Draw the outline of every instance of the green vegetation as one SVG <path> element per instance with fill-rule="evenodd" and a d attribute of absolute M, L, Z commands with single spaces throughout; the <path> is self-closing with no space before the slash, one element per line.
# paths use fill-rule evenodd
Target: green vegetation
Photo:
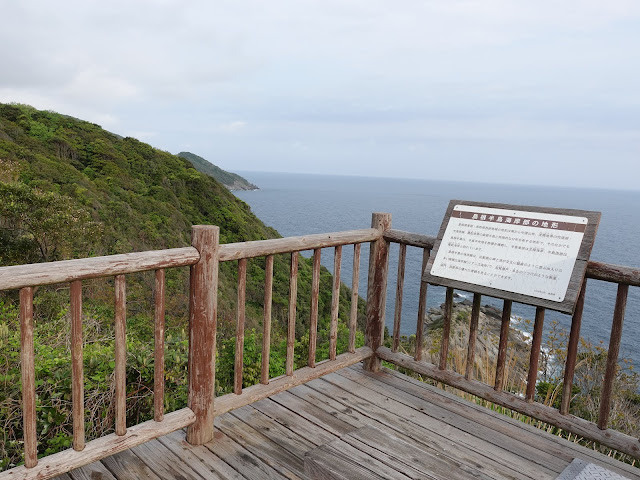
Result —
<path fill-rule="evenodd" d="M 254 190 L 258 188 L 257 186 L 249 182 L 241 176 L 224 170 L 205 159 L 197 155 L 190 152 L 180 152 L 177 155 L 190 161 L 197 170 L 214 178 L 231 190 Z"/>
<path fill-rule="evenodd" d="M 190 244 L 190 227 L 195 224 L 213 224 L 221 227 L 221 244 L 278 237 L 278 232 L 262 223 L 247 206 L 212 177 L 195 169 L 188 160 L 156 149 L 131 137 L 123 138 L 106 131 L 99 126 L 64 115 L 17 104 L 0 104 L 0 266 L 186 246 Z M 39 455 L 49 454 L 68 447 L 71 440 L 70 339 L 69 291 L 68 284 L 37 288 L 34 296 L 37 404 Z M 85 384 L 85 420 L 88 440 L 113 431 L 113 317 L 113 278 L 83 282 L 83 320 Z M 127 275 L 127 412 L 129 425 L 152 418 L 153 350 L 153 272 Z M 0 294 L 0 470 L 22 463 L 22 423 L 20 384 L 18 295 L 15 291 Z M 188 335 L 188 268 L 167 270 L 165 402 L 166 412 L 186 406 Z M 225 262 L 220 269 L 216 391 L 218 395 L 232 391 L 235 324 L 236 272 L 235 262 Z M 246 302 L 247 310 L 244 385 L 258 383 L 262 337 L 262 317 L 265 258 L 248 261 Z M 284 373 L 288 301 L 289 255 L 275 257 L 272 319 L 271 376 Z M 310 260 L 300 257 L 296 331 L 296 366 L 306 365 L 312 266 Z M 321 271 L 317 359 L 327 358 L 332 276 L 325 269 Z M 339 313 L 341 319 L 348 319 L 350 294 L 343 285 Z M 342 320 L 339 328 L 338 353 L 345 351 L 348 334 Z"/>

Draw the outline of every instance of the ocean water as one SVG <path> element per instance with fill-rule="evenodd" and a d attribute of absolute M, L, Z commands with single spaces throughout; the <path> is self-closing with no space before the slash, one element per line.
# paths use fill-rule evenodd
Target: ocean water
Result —
<path fill-rule="evenodd" d="M 591 259 L 604 262 L 640 268 L 640 191 L 629 191 L 488 184 L 402 179 L 253 172 L 240 172 L 250 181 L 259 186 L 260 190 L 235 192 L 237 196 L 249 204 L 256 215 L 285 236 L 299 235 L 366 228 L 370 226 L 372 212 L 387 212 L 392 214 L 392 228 L 436 236 L 449 201 L 455 199 L 601 211 L 602 216 Z M 608 345 L 617 287 L 606 282 L 590 280 L 588 284 L 581 333 L 589 341 Z M 410 246 L 407 250 L 401 330 L 402 335 L 415 334 L 416 327 L 422 251 Z M 640 288 L 630 287 L 621 346 L 621 357 L 630 359 L 635 366 L 640 366 Z M 391 331 L 393 323 L 398 250 L 397 244 L 392 244 L 389 271 L 386 324 Z M 346 246 L 343 250 L 342 281 L 351 286 L 352 249 Z M 545 321 L 545 332 L 554 320 L 569 330 L 571 317 L 547 310 Z M 429 286 L 427 307 L 439 306 L 444 300 L 444 288 Z M 368 249 L 362 245 L 360 291 L 365 296 Z M 525 319 L 534 319 L 535 308 L 514 303 L 512 314 Z M 324 249 L 322 264 L 333 271 L 333 249 Z M 501 305 L 501 301 L 483 296 L 483 304 Z"/>

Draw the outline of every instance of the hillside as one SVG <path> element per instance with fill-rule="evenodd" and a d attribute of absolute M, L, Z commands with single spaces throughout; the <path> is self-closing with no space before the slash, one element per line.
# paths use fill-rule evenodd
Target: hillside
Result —
<path fill-rule="evenodd" d="M 192 224 L 213 224 L 221 227 L 221 244 L 278 237 L 278 232 L 262 223 L 243 202 L 212 177 L 197 170 L 187 159 L 159 150 L 130 137 L 123 138 L 106 131 L 96 124 L 24 105 L 0 104 L 0 266 L 186 246 L 190 244 L 190 232 Z M 68 284 L 37 288 L 34 297 L 36 369 L 40 453 L 51 453 L 69 447 L 71 438 L 70 383 L 70 333 Z M 88 438 L 98 437 L 113 431 L 113 323 L 114 313 L 113 278 L 83 281 L 83 324 Z M 153 272 L 127 275 L 127 370 L 128 420 L 133 424 L 152 417 L 153 353 Z M 20 403 L 20 334 L 18 294 L 14 292 L 0 292 L 0 357 L 7 360 L 0 363 L 0 422 L 7 427 L 0 430 L 0 470 L 20 462 L 22 430 Z M 188 334 L 188 268 L 167 270 L 165 408 L 169 412 L 186 405 Z M 220 267 L 218 298 L 218 360 L 216 364 L 216 392 L 221 395 L 232 389 L 235 336 L 236 262 L 223 262 Z M 262 335 L 265 259 L 250 259 L 247 270 L 244 381 L 247 386 L 259 381 Z M 288 306 L 289 254 L 275 257 L 274 268 L 270 375 L 274 377 L 284 373 Z M 297 367 L 306 364 L 312 268 L 310 260 L 300 256 L 295 350 Z M 332 276 L 323 268 L 320 283 L 318 339 L 318 361 L 328 356 L 328 345 Z M 340 319 L 349 318 L 350 294 L 343 285 L 340 301 Z M 349 331 L 341 320 L 338 336 L 338 352 L 345 350 Z M 362 301 L 360 307 L 362 324 L 364 306 Z"/>
<path fill-rule="evenodd" d="M 177 155 L 190 161 L 197 170 L 214 178 L 217 180 L 230 190 L 257 190 L 258 187 L 239 175 L 224 170 L 205 159 L 197 155 L 190 152 L 180 152 Z"/>

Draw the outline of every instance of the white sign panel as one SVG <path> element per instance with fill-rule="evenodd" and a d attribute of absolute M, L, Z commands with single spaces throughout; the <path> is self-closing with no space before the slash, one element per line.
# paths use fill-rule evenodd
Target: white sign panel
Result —
<path fill-rule="evenodd" d="M 431 275 L 559 302 L 564 300 L 588 221 L 583 217 L 492 208 L 478 206 L 456 205 L 453 210 L 431 269 Z"/>

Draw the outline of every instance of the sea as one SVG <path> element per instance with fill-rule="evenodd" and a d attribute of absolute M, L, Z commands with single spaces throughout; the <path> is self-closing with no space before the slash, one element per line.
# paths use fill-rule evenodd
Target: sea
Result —
<path fill-rule="evenodd" d="M 236 196 L 245 201 L 262 221 L 278 230 L 281 235 L 288 236 L 333 232 L 371 227 L 372 212 L 387 212 L 392 214 L 392 228 L 436 237 L 450 199 L 600 211 L 602 216 L 591 256 L 592 260 L 640 268 L 640 191 L 492 184 L 389 178 L 256 172 L 238 172 L 259 187 L 257 191 L 235 191 Z M 616 285 L 607 282 L 588 280 L 581 334 L 588 341 L 608 347 L 616 295 Z M 408 247 L 407 251 L 401 325 L 401 335 L 414 335 L 416 328 L 422 256 L 420 248 Z M 631 362 L 636 368 L 640 367 L 640 287 L 630 287 L 623 330 L 620 358 Z M 391 332 L 393 325 L 398 254 L 398 244 L 391 244 L 385 324 Z M 533 307 L 514 303 L 512 311 L 515 326 L 524 331 L 531 331 L 535 312 Z M 547 338 L 553 323 L 569 332 L 571 316 L 547 310 L 545 321 L 545 334 Z M 352 271 L 352 248 L 344 247 L 341 274 L 342 281 L 350 287 Z M 444 302 L 445 288 L 429 286 L 426 307 L 437 307 Z M 368 259 L 368 246 L 362 245 L 360 291 L 364 297 L 366 290 L 366 263 Z M 333 272 L 333 249 L 323 249 L 322 264 Z M 501 301 L 483 296 L 483 303 L 501 307 Z M 467 292 L 456 291 L 461 297 L 472 298 Z"/>

